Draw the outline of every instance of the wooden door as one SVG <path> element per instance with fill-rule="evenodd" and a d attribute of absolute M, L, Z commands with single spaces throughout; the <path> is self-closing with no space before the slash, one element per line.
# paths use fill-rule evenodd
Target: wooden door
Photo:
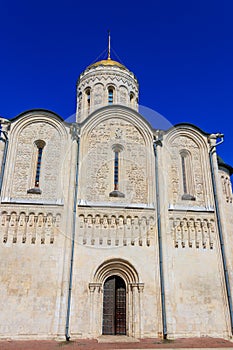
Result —
<path fill-rule="evenodd" d="M 124 281 L 120 277 L 116 276 L 111 276 L 105 281 L 104 288 L 103 311 L 103 334 L 108 335 L 126 335 L 126 289 Z"/>

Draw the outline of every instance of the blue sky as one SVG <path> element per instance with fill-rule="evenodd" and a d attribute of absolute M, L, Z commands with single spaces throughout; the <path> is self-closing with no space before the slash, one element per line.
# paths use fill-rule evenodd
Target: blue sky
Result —
<path fill-rule="evenodd" d="M 107 48 L 107 29 L 111 30 L 113 58 L 119 57 L 122 63 L 135 73 L 140 83 L 140 104 L 158 112 L 172 124 L 187 122 L 195 124 L 207 132 L 221 132 L 225 134 L 225 141 L 217 150 L 227 163 L 233 164 L 232 146 L 233 122 L 233 2 L 225 0 L 194 0 L 169 0 L 134 2 L 125 0 L 104 2 L 82 1 L 11 1 L 2 0 L 0 7 L 0 36 L 1 44 L 0 67 L 0 115 L 9 119 L 28 109 L 43 108 L 54 111 L 65 119 L 75 113 L 76 101 L 76 82 L 79 74 Z M 152 122 L 155 128 L 157 122 L 155 117 Z"/>

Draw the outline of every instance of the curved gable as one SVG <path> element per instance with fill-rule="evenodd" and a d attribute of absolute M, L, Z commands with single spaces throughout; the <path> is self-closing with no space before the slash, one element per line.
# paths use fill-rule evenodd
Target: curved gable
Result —
<path fill-rule="evenodd" d="M 166 132 L 164 139 L 164 144 L 166 152 L 166 157 L 169 161 L 167 162 L 169 177 L 169 196 L 172 205 L 188 206 L 209 207 L 211 206 L 210 199 L 211 197 L 209 183 L 209 165 L 208 142 L 207 135 L 197 128 L 189 124 L 180 124 Z"/>
<path fill-rule="evenodd" d="M 55 201 L 61 198 L 61 187 L 63 154 L 63 150 L 68 136 L 68 131 L 61 119 L 53 113 L 45 110 L 34 110 L 23 113 L 17 118 L 12 121 L 9 136 L 9 149 L 6 170 L 4 198 L 8 198 L 30 200 L 40 200 Z M 40 166 L 40 184 L 38 191 L 31 191 L 35 186 L 35 181 L 37 169 L 38 149 L 39 145 L 43 145 L 43 151 L 42 160 Z M 60 173 L 56 170 L 60 168 Z"/>
<path fill-rule="evenodd" d="M 80 200 L 99 202 L 110 202 L 131 203 L 147 205 L 152 202 L 153 192 L 149 192 L 149 184 L 148 179 L 152 178 L 154 157 L 153 156 L 153 135 L 152 131 L 140 115 L 130 109 L 119 106 L 114 106 L 110 108 L 104 108 L 92 114 L 88 119 L 81 127 L 81 173 L 83 186 L 80 192 Z M 118 158 L 119 156 L 118 164 L 119 192 L 124 195 L 120 198 L 111 198 L 111 194 L 115 189 L 114 178 L 115 174 L 114 165 L 115 149 L 119 150 Z"/>

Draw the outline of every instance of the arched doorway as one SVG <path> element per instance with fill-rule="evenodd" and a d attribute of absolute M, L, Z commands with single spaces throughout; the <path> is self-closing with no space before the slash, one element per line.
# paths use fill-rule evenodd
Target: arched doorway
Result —
<path fill-rule="evenodd" d="M 111 276 L 106 279 L 104 284 L 103 307 L 103 321 L 102 334 L 107 335 L 126 335 L 126 286 L 124 281 L 121 277 L 117 276 Z"/>
<path fill-rule="evenodd" d="M 90 333 L 93 337 L 97 337 L 103 334 L 112 334 L 110 335 L 123 334 L 129 336 L 141 338 L 143 337 L 143 331 L 142 312 L 143 308 L 142 304 L 144 283 L 140 282 L 139 276 L 135 268 L 128 261 L 118 258 L 104 261 L 95 271 L 93 281 L 89 283 L 90 299 Z M 124 305 L 125 320 L 123 324 L 123 328 L 120 324 L 116 329 L 116 311 L 122 312 L 121 307 L 118 307 L 114 302 L 104 304 L 104 294 L 107 301 L 107 296 L 108 283 L 113 284 L 112 289 L 115 293 L 112 292 L 115 300 L 117 293 L 123 300 Z M 107 310 L 103 313 L 103 304 L 113 306 L 113 311 L 111 311 L 109 315 L 111 315 L 113 326 L 107 330 L 103 326 L 106 322 Z M 120 314 L 117 316 L 119 320 L 124 319 Z"/>

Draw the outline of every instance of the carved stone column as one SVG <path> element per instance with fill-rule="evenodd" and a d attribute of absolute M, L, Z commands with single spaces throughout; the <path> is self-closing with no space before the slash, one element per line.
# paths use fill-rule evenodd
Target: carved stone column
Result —
<path fill-rule="evenodd" d="M 131 308 L 132 312 L 129 325 L 129 336 L 132 336 L 138 338 L 142 338 L 143 336 L 142 314 L 142 294 L 144 286 L 144 284 L 142 283 L 132 283 L 130 284 L 131 296 Z"/>
<path fill-rule="evenodd" d="M 90 295 L 90 335 L 94 334 L 93 333 L 93 326 L 94 310 L 94 297 L 95 285 L 94 283 L 90 283 L 89 285 Z"/>
<path fill-rule="evenodd" d="M 136 303 L 137 305 L 136 301 L 137 283 L 132 283 L 130 284 L 131 290 L 131 309 L 132 311 L 130 323 L 131 332 L 130 332 L 129 336 L 131 336 L 135 337 L 136 335 L 136 309 L 137 311 Z"/>
<path fill-rule="evenodd" d="M 143 312 L 143 297 L 144 283 L 138 283 L 138 289 L 139 305 L 139 338 L 143 338 L 144 334 L 144 326 L 143 319 L 144 321 Z"/>
<path fill-rule="evenodd" d="M 94 338 L 100 335 L 101 335 L 101 309 L 102 303 L 100 302 L 101 288 L 102 287 L 101 283 L 89 283 L 90 297 L 90 336 Z"/>

